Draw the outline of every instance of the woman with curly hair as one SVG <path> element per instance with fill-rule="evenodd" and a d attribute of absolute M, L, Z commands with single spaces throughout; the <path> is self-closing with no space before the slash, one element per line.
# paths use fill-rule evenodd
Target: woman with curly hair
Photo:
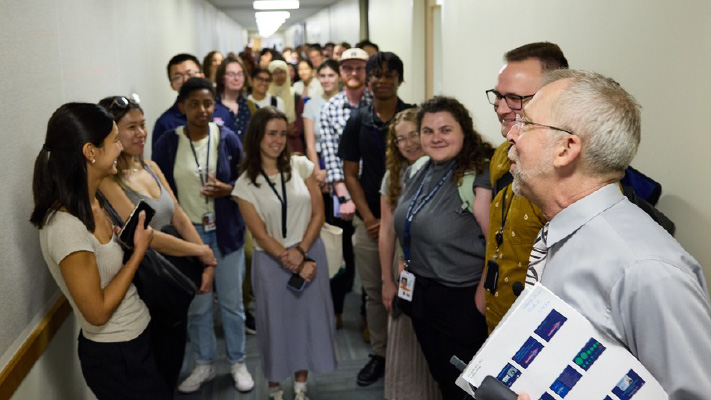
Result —
<path fill-rule="evenodd" d="M 485 233 L 488 228 L 488 210 L 492 195 L 489 179 L 488 162 L 493 150 L 474 128 L 472 119 L 467 109 L 454 98 L 438 96 L 422 104 L 417 116 L 417 124 L 422 147 L 429 160 L 415 163 L 405 174 L 403 191 L 394 213 L 394 226 L 404 254 L 405 269 L 400 275 L 401 288 L 398 293 L 398 305 L 411 318 L 416 335 L 433 376 L 438 383 L 444 400 L 459 399 L 463 396 L 455 382 L 460 372 L 448 362 L 453 354 L 464 360 L 470 360 L 487 336 L 485 317 L 477 311 L 475 300 L 476 288 L 482 276 L 485 256 Z"/>
<path fill-rule="evenodd" d="M 211 81 L 215 86 L 217 81 L 216 78 L 216 73 L 217 69 L 223 62 L 224 58 L 221 52 L 215 50 L 208 53 L 203 60 L 203 70 L 205 77 Z"/>
<path fill-rule="evenodd" d="M 397 306 L 397 280 L 404 265 L 401 249 L 396 244 L 396 237 L 393 221 L 393 214 L 402 190 L 402 182 L 406 168 L 420 158 L 424 156 L 416 126 L 417 108 L 411 108 L 396 114 L 388 132 L 386 154 L 386 170 L 380 190 L 381 214 L 381 221 L 378 246 L 381 266 L 382 290 L 382 300 L 385 308 L 389 313 L 387 351 L 386 357 L 384 398 L 389 400 L 406 399 L 428 399 L 435 400 L 441 398 L 438 388 L 429 371 L 427 363 L 420 349 L 409 317 L 401 314 Z"/>

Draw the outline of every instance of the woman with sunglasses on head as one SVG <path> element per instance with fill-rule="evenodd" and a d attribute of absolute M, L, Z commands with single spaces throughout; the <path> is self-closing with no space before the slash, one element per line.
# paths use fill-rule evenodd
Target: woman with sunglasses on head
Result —
<path fill-rule="evenodd" d="M 231 365 L 230 372 L 238 391 L 247 392 L 252 390 L 254 383 L 245 363 L 245 315 L 242 299 L 242 283 L 244 276 L 244 223 L 237 205 L 230 196 L 234 183 L 238 177 L 237 165 L 241 158 L 241 144 L 237 135 L 226 127 L 220 127 L 210 121 L 216 105 L 216 95 L 212 84 L 204 78 L 191 78 L 181 87 L 178 99 L 179 108 L 186 116 L 187 125 L 165 133 L 159 140 L 153 152 L 153 159 L 163 172 L 170 187 L 204 243 L 210 246 L 217 260 L 214 285 L 219 305 L 226 347 L 227 358 Z M 197 391 L 202 384 L 213 379 L 216 374 L 214 362 L 217 357 L 217 347 L 214 327 L 212 294 L 198 294 L 192 302 L 188 311 L 189 324 L 188 333 L 195 355 L 196 365 L 189 376 L 178 385 L 178 391 L 185 393 Z"/>
<path fill-rule="evenodd" d="M 381 214 L 380 232 L 378 238 L 378 244 L 381 267 L 382 289 L 382 301 L 389 315 L 386 354 L 384 398 L 390 400 L 404 399 L 413 400 L 435 400 L 441 398 L 441 394 L 430 372 L 426 361 L 415 336 L 411 320 L 407 315 L 401 314 L 397 304 L 398 279 L 403 268 L 402 251 L 398 244 L 393 222 L 393 213 L 401 193 L 405 170 L 424 155 L 416 125 L 417 109 L 411 108 L 396 114 L 388 131 L 386 154 L 386 170 L 380 190 Z"/>
<path fill-rule="evenodd" d="M 212 283 L 217 262 L 210 247 L 204 244 L 188 217 L 178 203 L 161 170 L 154 162 L 143 159 L 143 151 L 147 135 L 144 114 L 138 102 L 122 96 L 113 96 L 102 99 L 99 104 L 108 110 L 117 126 L 119 139 L 123 149 L 117 161 L 117 174 L 102 181 L 100 189 L 106 199 L 116 211 L 122 220 L 127 220 L 136 204 L 142 200 L 157 211 L 150 223 L 155 230 L 152 246 L 155 250 L 167 256 L 182 257 L 197 257 L 204 268 L 201 275 L 198 294 L 212 292 Z M 153 347 L 157 363 L 171 389 L 175 389 L 183 360 L 187 335 L 187 312 L 183 320 L 176 321 L 170 317 L 152 314 Z M 181 238 L 160 231 L 167 226 L 173 226 Z"/>
<path fill-rule="evenodd" d="M 96 193 L 103 180 L 117 172 L 116 163 L 122 150 L 116 126 L 110 114 L 97 104 L 69 103 L 60 107 L 49 120 L 45 142 L 35 162 L 33 181 L 34 207 L 30 220 L 40 231 L 40 245 L 43 256 L 53 277 L 75 311 L 81 330 L 78 341 L 79 358 L 85 380 L 98 399 L 171 399 L 172 394 L 156 366 L 150 343 L 149 311 L 138 295 L 132 280 L 153 237 L 153 228 L 143 229 L 146 213 L 140 212 L 134 239 L 132 256 L 123 264 L 123 251 L 116 238 L 117 232 Z"/>
<path fill-rule="evenodd" d="M 336 366 L 334 343 L 335 326 L 329 287 L 328 269 L 325 248 L 319 236 L 324 220 L 323 204 L 320 191 L 313 175 L 313 164 L 302 156 L 291 156 L 287 146 L 287 120 L 285 115 L 272 107 L 266 107 L 257 111 L 250 122 L 245 140 L 245 158 L 240 168 L 242 172 L 232 193 L 238 203 L 247 225 L 255 240 L 255 251 L 252 257 L 252 281 L 256 299 L 258 343 L 265 376 L 269 383 L 269 399 L 282 400 L 283 396 L 279 383 L 294 374 L 294 400 L 306 400 L 306 384 L 308 371 L 323 372 L 333 371 Z"/>
<path fill-rule="evenodd" d="M 475 299 L 476 288 L 482 276 L 485 256 L 485 237 L 488 227 L 488 212 L 491 199 L 488 166 L 493 149 L 474 128 L 470 113 L 458 100 L 448 97 L 436 96 L 421 105 L 417 115 L 417 123 L 422 148 L 429 159 L 415 162 L 405 174 L 402 194 L 393 214 L 395 230 L 404 255 L 405 269 L 400 275 L 400 280 L 406 278 L 406 289 L 398 294 L 398 305 L 411 319 L 416 335 L 434 378 L 437 382 L 445 400 L 462 398 L 463 392 L 454 384 L 460 372 L 448 362 L 452 354 L 465 361 L 470 360 L 487 337 L 487 328 L 484 316 L 477 310 Z"/>
<path fill-rule="evenodd" d="M 247 75 L 244 64 L 240 59 L 228 57 L 217 69 L 216 76 L 216 90 L 219 102 L 230 110 L 236 128 L 235 132 L 242 141 L 252 114 L 256 111 L 257 107 L 252 101 L 247 99 L 244 95 L 249 84 Z"/>

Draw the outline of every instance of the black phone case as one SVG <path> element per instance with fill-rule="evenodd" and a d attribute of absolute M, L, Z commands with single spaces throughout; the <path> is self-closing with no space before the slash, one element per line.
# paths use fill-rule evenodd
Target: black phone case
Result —
<path fill-rule="evenodd" d="M 138 225 L 138 220 L 140 211 L 145 211 L 146 216 L 144 224 L 144 228 L 147 228 L 151 220 L 155 214 L 155 210 L 142 200 L 136 205 L 129 218 L 119 233 L 119 241 L 125 246 L 129 248 L 133 248 L 133 243 L 135 231 Z"/>
<path fill-rule="evenodd" d="M 307 283 L 299 274 L 293 273 L 287 284 L 288 288 L 295 291 L 300 292 L 304 289 Z"/>

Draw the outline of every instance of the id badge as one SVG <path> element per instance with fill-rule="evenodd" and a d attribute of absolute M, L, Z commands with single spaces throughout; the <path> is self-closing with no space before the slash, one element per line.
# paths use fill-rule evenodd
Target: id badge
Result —
<path fill-rule="evenodd" d="M 206 212 L 208 213 L 203 214 L 202 218 L 203 224 L 203 228 L 204 232 L 210 232 L 215 230 L 216 228 L 214 213 L 210 212 Z"/>
<path fill-rule="evenodd" d="M 402 271 L 399 278 L 398 291 L 398 298 L 408 301 L 412 301 L 412 298 L 414 290 L 415 280 L 415 276 L 411 273 L 407 271 Z"/>

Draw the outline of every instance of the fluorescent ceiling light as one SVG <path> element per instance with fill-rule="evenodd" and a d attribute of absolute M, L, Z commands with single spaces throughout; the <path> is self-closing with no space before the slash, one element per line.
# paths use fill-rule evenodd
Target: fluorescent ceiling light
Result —
<path fill-rule="evenodd" d="M 253 8 L 256 10 L 280 10 L 295 9 L 299 9 L 299 0 L 257 0 L 253 2 Z"/>
<path fill-rule="evenodd" d="M 285 21 L 290 17 L 290 13 L 287 11 L 269 11 L 267 12 L 256 12 L 255 17 L 260 36 L 263 37 L 268 37 L 274 34 Z"/>

